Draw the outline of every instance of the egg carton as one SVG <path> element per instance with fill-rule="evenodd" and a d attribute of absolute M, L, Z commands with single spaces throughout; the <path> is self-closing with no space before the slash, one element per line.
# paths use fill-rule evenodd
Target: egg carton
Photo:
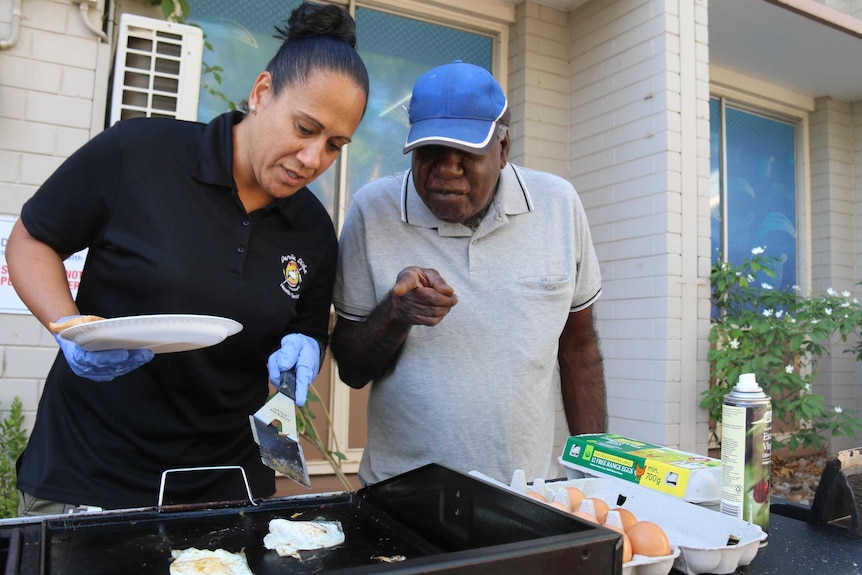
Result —
<path fill-rule="evenodd" d="M 557 459 L 564 468 L 568 479 L 587 477 L 612 477 L 625 480 L 684 500 L 691 503 L 711 504 L 720 502 L 721 460 L 658 445 L 649 444 L 612 434 L 587 434 L 569 437 L 562 456 Z M 614 466 L 618 458 L 629 459 L 629 465 Z M 632 445 L 637 446 L 643 450 L 633 450 Z M 586 457 L 581 456 L 582 451 Z"/>
<path fill-rule="evenodd" d="M 546 481 L 539 477 L 528 484 L 522 470 L 514 473 L 510 484 L 494 481 L 497 485 L 521 493 L 534 490 L 552 501 L 557 491 L 570 486 L 579 488 L 586 496 L 602 499 L 612 508 L 619 507 L 628 509 L 640 520 L 649 520 L 661 526 L 667 534 L 673 553 L 662 557 L 648 557 L 637 555 L 630 561 L 623 564 L 623 575 L 667 575 L 673 567 L 688 575 L 707 573 L 721 575 L 735 572 L 736 568 L 750 564 L 767 536 L 760 527 L 704 507 L 615 478 L 589 478 Z"/>

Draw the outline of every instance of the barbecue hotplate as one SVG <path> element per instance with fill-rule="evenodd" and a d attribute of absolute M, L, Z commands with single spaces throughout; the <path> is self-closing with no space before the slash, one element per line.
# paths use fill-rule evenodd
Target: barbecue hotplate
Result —
<path fill-rule="evenodd" d="M 257 505 L 246 503 L 182 506 L 48 517 L 6 525 L 0 522 L 0 552 L 5 553 L 6 574 L 102 574 L 169 573 L 171 551 L 192 547 L 245 552 L 249 566 L 256 575 L 322 573 L 455 573 L 510 572 L 546 574 L 555 573 L 622 573 L 620 535 L 528 498 L 433 463 L 355 492 L 261 500 Z M 276 519 L 341 521 L 346 540 L 339 546 L 301 553 L 301 560 L 282 556 L 262 546 L 270 520 Z M 403 556 L 405 560 L 389 563 L 383 559 Z"/>

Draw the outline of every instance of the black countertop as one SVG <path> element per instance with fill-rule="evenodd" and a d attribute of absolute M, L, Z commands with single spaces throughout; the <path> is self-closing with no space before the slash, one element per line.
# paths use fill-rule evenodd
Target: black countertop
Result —
<path fill-rule="evenodd" d="M 759 549 L 757 554 L 749 565 L 737 569 L 735 573 L 749 575 L 800 575 L 812 573 L 823 575 L 862 575 L 862 538 L 845 529 L 831 525 L 819 526 L 796 519 L 772 513 L 770 517 L 769 535 L 766 546 Z"/>

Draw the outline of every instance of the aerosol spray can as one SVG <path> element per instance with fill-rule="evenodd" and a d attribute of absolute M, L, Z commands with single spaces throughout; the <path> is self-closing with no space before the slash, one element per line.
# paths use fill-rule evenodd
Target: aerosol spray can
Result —
<path fill-rule="evenodd" d="M 772 409 L 771 400 L 758 384 L 753 373 L 740 374 L 738 382 L 724 398 L 722 409 L 721 478 L 721 495 L 720 508 L 721 512 L 758 525 L 767 533 L 769 522 L 772 440 Z"/>

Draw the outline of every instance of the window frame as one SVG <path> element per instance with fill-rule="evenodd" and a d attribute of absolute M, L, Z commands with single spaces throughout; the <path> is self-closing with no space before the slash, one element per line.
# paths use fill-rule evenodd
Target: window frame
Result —
<path fill-rule="evenodd" d="M 794 125 L 796 132 L 796 192 L 796 207 L 797 253 L 796 271 L 797 283 L 802 293 L 809 293 L 812 283 L 811 196 L 809 140 L 809 114 L 815 110 L 814 99 L 767 83 L 757 79 L 719 68 L 711 67 L 710 99 L 719 98 L 722 111 L 729 105 L 740 110 Z M 722 160 L 722 182 L 727 182 L 726 165 Z M 723 246 L 723 257 L 727 252 Z M 724 220 L 721 226 L 727 226 Z"/>

